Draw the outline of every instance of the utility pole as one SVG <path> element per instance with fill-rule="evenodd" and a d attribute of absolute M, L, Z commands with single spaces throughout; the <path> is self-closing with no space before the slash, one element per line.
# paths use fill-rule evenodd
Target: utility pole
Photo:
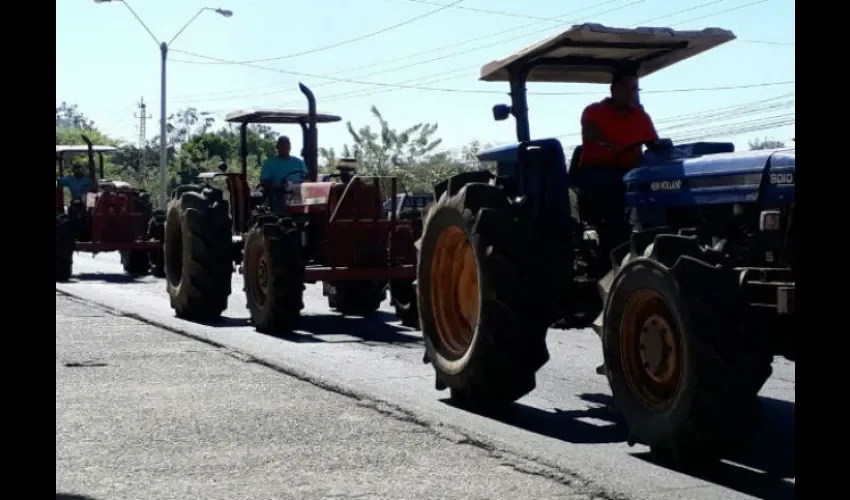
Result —
<path fill-rule="evenodd" d="M 147 113 L 146 106 L 142 97 L 139 102 L 138 105 L 140 112 L 134 116 L 140 120 L 139 129 L 139 156 L 138 171 L 140 179 L 141 179 L 146 166 L 146 160 L 147 156 L 146 151 L 146 120 L 153 117 Z"/>
<path fill-rule="evenodd" d="M 161 59 L 161 85 L 160 108 L 160 160 L 159 171 L 160 175 L 161 207 L 165 206 L 169 197 L 167 182 L 167 141 L 166 132 L 167 128 L 166 119 L 166 69 L 168 48 L 193 21 L 206 11 L 213 12 L 227 18 L 233 15 L 232 11 L 220 8 L 203 7 L 191 18 L 180 29 L 168 42 L 160 41 L 138 15 L 126 0 L 94 0 L 95 3 L 102 3 L 121 2 L 130 12 L 159 46 Z"/>

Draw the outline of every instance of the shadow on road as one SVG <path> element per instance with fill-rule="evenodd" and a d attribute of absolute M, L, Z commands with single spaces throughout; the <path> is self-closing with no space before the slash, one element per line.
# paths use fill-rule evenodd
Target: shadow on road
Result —
<path fill-rule="evenodd" d="M 143 279 L 147 276 L 133 276 L 122 273 L 80 273 L 73 275 L 72 274 L 71 283 L 78 282 L 112 284 L 121 284 L 144 283 Z"/>
<path fill-rule="evenodd" d="M 195 323 L 216 328 L 233 328 L 246 327 L 251 325 L 249 318 L 235 318 L 226 316 L 222 316 L 214 320 L 206 321 L 195 321 Z"/>
<path fill-rule="evenodd" d="M 344 317 L 338 314 L 315 314 L 302 316 L 295 334 L 274 335 L 275 338 L 298 343 L 367 343 L 371 342 L 385 344 L 421 344 L 421 338 L 410 334 L 411 329 L 387 323 L 398 319 L 393 315 L 379 311 L 367 317 L 349 316 Z M 327 338 L 320 338 L 324 336 L 332 337 L 342 335 L 355 337 L 360 340 L 350 340 Z"/>
<path fill-rule="evenodd" d="M 73 494 L 67 493 L 56 493 L 56 500 L 95 500 L 94 498 L 82 495 Z"/>
<path fill-rule="evenodd" d="M 502 414 L 486 416 L 495 420 L 541 435 L 567 442 L 579 444 L 600 444 L 624 442 L 627 436 L 616 415 L 607 408 L 606 396 L 591 394 L 581 398 L 588 402 L 595 403 L 595 406 L 580 410 L 543 410 L 517 402 Z M 441 401 L 452 406 L 459 407 L 448 399 Z"/>
<path fill-rule="evenodd" d="M 648 452 L 631 453 L 631 455 L 644 461 L 704 480 L 764 500 L 777 500 L 794 499 L 796 485 L 785 480 L 795 478 L 794 403 L 762 397 L 763 423 L 757 429 L 745 448 L 717 463 L 697 469 L 680 469 L 658 461 Z M 516 402 L 502 414 L 486 416 L 495 420 L 538 434 L 567 442 L 581 444 L 604 444 L 625 442 L 627 437 L 626 430 L 621 418 L 608 408 L 612 398 L 605 394 L 582 394 L 578 397 L 593 406 L 583 410 L 542 410 Z M 460 407 L 446 398 L 440 401 L 451 406 Z"/>
<path fill-rule="evenodd" d="M 763 500 L 778 500 L 793 499 L 795 495 L 795 484 L 785 480 L 795 478 L 795 403 L 762 397 L 763 421 L 751 439 L 743 449 L 728 456 L 722 461 L 708 467 L 680 469 L 659 462 L 647 452 L 634 454 L 637 458 L 693 476 Z"/>

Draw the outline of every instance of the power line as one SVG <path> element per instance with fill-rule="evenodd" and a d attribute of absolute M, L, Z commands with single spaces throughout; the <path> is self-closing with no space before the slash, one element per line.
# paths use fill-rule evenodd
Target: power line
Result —
<path fill-rule="evenodd" d="M 339 72 L 347 72 L 376 66 L 392 62 L 414 58 L 418 56 L 435 52 L 439 52 L 446 49 L 468 44 L 480 40 L 497 37 L 542 23 L 538 21 L 525 24 L 511 29 L 494 32 L 474 38 L 411 54 L 352 68 L 340 70 Z M 607 1 L 563 14 L 555 17 L 555 19 L 560 19 L 569 15 L 585 11 L 612 3 L 623 1 L 624 0 L 607 0 Z M 236 64 L 236 62 L 228 61 L 209 62 L 172 59 L 173 61 L 191 64 Z M 595 15 L 600 15 L 622 9 L 638 3 L 641 3 L 647 0 L 635 0 L 626 5 L 615 8 L 594 14 Z M 173 52 L 184 52 L 173 48 Z M 527 36 L 534 33 L 529 33 L 521 36 Z"/>
<path fill-rule="evenodd" d="M 700 9 L 715 4 L 724 2 L 729 0 L 711 0 L 711 1 L 700 4 L 693 6 L 661 16 L 642 21 L 634 24 L 629 27 L 633 28 L 641 26 L 646 26 L 646 23 L 654 22 L 660 19 L 674 16 L 682 13 Z"/>
<path fill-rule="evenodd" d="M 780 100 L 793 96 L 794 91 L 775 96 L 722 107 L 705 109 L 684 114 L 664 117 L 657 120 L 656 125 L 665 136 L 677 138 L 675 142 L 681 143 L 721 136 L 731 136 L 773 129 L 795 124 L 794 113 L 759 118 L 758 115 L 775 109 L 786 109 L 794 106 L 792 101 L 781 102 Z M 462 151 L 466 146 L 435 150 L 431 154 L 454 154 Z M 551 136 L 558 139 L 581 136 L 580 132 Z M 738 118 L 742 116 L 751 116 L 748 120 L 730 123 L 724 123 L 733 118 Z M 677 133 L 667 135 L 669 131 L 679 129 Z M 567 153 L 572 146 L 564 146 Z M 681 122 L 689 122 L 684 127 Z"/>
<path fill-rule="evenodd" d="M 758 0 L 742 5 L 738 6 L 718 12 L 697 17 L 689 19 L 679 22 L 673 26 L 676 26 L 703 19 L 739 10 L 748 7 L 762 3 L 766 2 L 768 0 Z"/>
<path fill-rule="evenodd" d="M 499 16 L 517 18 L 531 19 L 546 22 L 561 22 L 555 18 L 540 17 L 518 13 L 471 7 L 454 5 L 451 9 L 461 10 Z M 402 1 L 412 3 L 439 6 L 444 4 L 430 0 L 394 0 L 397 1 Z"/>
<path fill-rule="evenodd" d="M 683 118 L 690 118 L 691 126 L 680 131 L 676 134 L 694 134 L 698 132 L 710 132 L 720 127 L 727 127 L 727 130 L 737 130 L 729 127 L 736 126 L 740 128 L 740 124 L 728 124 L 720 125 L 724 121 L 737 116 L 738 113 L 745 112 L 751 116 L 756 116 L 773 108 L 764 105 L 792 95 L 794 93 L 787 93 L 776 96 L 717 108 L 711 108 L 680 115 L 662 117 L 655 121 L 656 126 L 663 135 L 669 137 L 666 132 L 677 127 L 671 125 L 682 121 Z M 757 126 L 765 126 L 764 118 L 754 118 L 743 124 L 750 127 Z M 550 136 L 557 139 L 575 137 L 580 137 L 581 131 Z M 449 153 L 461 151 L 465 146 L 449 148 L 438 150 L 433 153 Z M 715 129 L 706 129 L 706 125 L 716 123 Z M 793 104 L 783 103 L 781 108 L 793 107 Z M 721 135 L 735 135 L 733 134 L 714 134 L 714 136 Z M 684 142 L 681 138 L 676 142 Z"/>
<path fill-rule="evenodd" d="M 699 132 L 689 136 L 679 137 L 677 142 L 689 142 L 722 136 L 734 136 L 746 133 L 760 132 L 765 130 L 769 130 L 795 124 L 794 114 L 789 114 L 768 119 L 739 124 L 735 127 L 708 129 Z"/>
<path fill-rule="evenodd" d="M 760 114 L 770 109 L 769 108 L 759 109 L 757 105 L 765 102 L 783 97 L 784 96 L 778 96 L 773 98 L 748 102 L 743 104 L 706 110 L 701 112 L 699 111 L 688 114 L 661 118 L 655 121 L 656 127 L 663 132 L 668 130 L 685 129 L 683 133 L 691 132 L 699 130 L 706 130 L 706 126 L 712 123 L 722 122 L 736 116 L 734 114 L 723 116 L 723 113 L 732 110 L 748 110 L 747 114 L 751 116 Z M 691 124 L 687 127 L 676 126 L 675 123 L 683 121 L 681 119 L 689 116 Z M 577 137 L 581 135 L 580 131 L 567 134 L 562 134 L 554 137 L 558 138 Z M 783 104 L 783 108 L 793 107 L 793 105 Z M 764 120 L 764 118 L 756 118 L 752 120 Z M 720 126 L 729 126 L 727 125 L 715 125 L 715 127 Z M 689 127 L 694 130 L 688 130 Z"/>
<path fill-rule="evenodd" d="M 240 63 L 252 63 L 267 62 L 293 58 L 301 56 L 325 51 L 376 36 L 426 18 L 452 7 L 464 1 L 465 0 L 456 0 L 448 4 L 442 4 L 437 8 L 381 29 L 328 45 L 300 52 L 274 57 L 240 61 Z M 186 53 L 186 52 L 174 50 L 176 52 Z"/>
<path fill-rule="evenodd" d="M 421 61 L 411 64 L 407 64 L 373 72 L 365 75 L 361 75 L 360 78 L 387 73 L 398 70 L 405 70 L 417 66 L 440 60 L 459 56 L 468 53 L 503 44 L 507 42 L 527 37 L 527 36 L 545 31 L 549 31 L 549 27 L 545 29 L 523 34 L 509 39 L 501 39 L 497 42 L 479 46 L 458 52 L 450 53 Z M 684 12 L 718 3 L 726 0 L 712 0 L 707 2 L 648 20 L 643 22 L 650 22 L 672 16 Z M 320 83 L 314 86 L 315 87 L 337 83 L 361 83 L 355 80 L 336 77 L 332 75 L 309 75 L 320 78 L 324 78 L 329 81 L 324 83 Z M 239 64 L 239 61 L 231 61 L 198 54 L 181 51 L 182 52 L 197 57 L 214 60 L 223 64 Z M 623 9 L 644 1 L 646 0 L 638 0 L 627 4 L 616 7 L 594 15 L 599 15 Z M 290 88 L 285 90 L 265 92 L 261 95 L 270 95 L 291 92 Z M 256 94 L 237 97 L 235 96 L 215 100 L 233 100 L 245 97 L 256 97 Z M 503 31 L 498 34 L 502 34 L 540 23 L 531 23 L 511 30 Z M 269 71 L 284 71 L 273 68 L 254 66 L 248 66 Z M 489 38 L 493 35 L 484 35 L 486 36 L 458 43 L 463 45 L 469 41 L 485 38 Z M 409 58 L 409 56 L 402 57 L 386 61 L 390 62 L 397 60 Z M 580 19 L 575 19 L 565 24 L 571 24 L 581 21 Z M 600 5 L 604 5 L 613 2 L 609 1 Z M 294 71 L 289 73 L 298 76 Z M 382 63 L 370 65 L 372 66 L 378 65 Z M 617 2 L 622 0 L 613 0 Z M 369 66 L 360 66 L 364 68 Z M 362 83 L 364 84 L 373 84 L 371 83 Z M 354 70 L 359 68 L 351 68 Z M 346 70 L 341 71 L 346 73 Z M 451 45 L 445 47 L 451 47 Z"/>
<path fill-rule="evenodd" d="M 262 66 L 256 65 L 252 63 L 242 63 L 234 61 L 230 61 L 230 63 L 279 73 L 302 77 L 316 78 L 325 80 L 381 87 L 400 88 L 429 91 L 435 92 L 489 94 L 504 94 L 507 92 L 501 91 L 478 89 L 457 89 L 429 87 L 413 85 L 397 84 L 382 82 L 373 82 L 334 77 L 329 75 L 318 75 L 309 73 L 290 71 Z M 587 93 L 581 92 L 529 92 L 529 95 L 581 95 Z M 775 82 L 756 84 L 752 85 L 755 87 L 795 83 L 792 81 L 786 82 Z M 227 60 L 210 56 L 205 56 L 185 51 L 183 52 L 188 54 L 212 60 L 227 61 Z M 721 88 L 708 88 L 705 90 L 724 90 Z"/>

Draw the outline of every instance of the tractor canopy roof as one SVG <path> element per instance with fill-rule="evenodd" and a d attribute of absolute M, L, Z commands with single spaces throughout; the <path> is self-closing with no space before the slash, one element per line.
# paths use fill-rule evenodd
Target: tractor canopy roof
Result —
<path fill-rule="evenodd" d="M 689 31 L 677 31 L 670 28 L 641 27 L 633 29 L 607 27 L 599 24 L 580 24 L 524 49 L 504 59 L 490 62 L 482 67 L 480 77 L 481 81 L 510 81 L 510 72 L 525 69 L 529 71 L 526 80 L 530 82 L 591 83 L 610 83 L 612 75 L 617 69 L 625 68 L 634 70 L 640 78 L 735 39 L 735 35 L 730 31 L 717 28 Z"/>
<path fill-rule="evenodd" d="M 89 150 L 87 145 L 56 145 L 56 155 L 86 154 Z M 117 148 L 105 145 L 93 145 L 91 150 L 95 153 L 107 153 L 117 151 Z"/>
<path fill-rule="evenodd" d="M 238 110 L 226 114 L 225 121 L 233 123 L 291 124 L 297 124 L 306 123 L 309 117 L 309 113 L 305 111 L 279 109 L 260 108 L 256 109 Z M 341 121 L 341 117 L 333 115 L 316 113 L 316 123 L 331 123 Z"/>

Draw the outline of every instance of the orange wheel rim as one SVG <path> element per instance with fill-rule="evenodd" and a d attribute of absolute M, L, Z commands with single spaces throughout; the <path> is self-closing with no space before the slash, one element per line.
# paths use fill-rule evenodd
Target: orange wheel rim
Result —
<path fill-rule="evenodd" d="M 471 345 L 480 312 L 477 264 L 473 250 L 465 232 L 459 227 L 453 226 L 444 229 L 438 238 L 430 270 L 431 288 L 430 295 L 438 335 L 442 348 L 452 356 L 460 357 L 464 355 Z"/>
<path fill-rule="evenodd" d="M 255 248 L 249 255 L 248 265 L 253 272 L 248 276 L 247 285 L 248 290 L 254 303 L 262 307 L 266 301 L 269 282 L 269 275 L 270 269 L 266 258 L 264 249 L 260 248 Z"/>
<path fill-rule="evenodd" d="M 620 330 L 620 351 L 628 384 L 631 390 L 646 408 L 654 410 L 664 409 L 672 403 L 677 394 L 683 369 L 682 340 L 681 333 L 668 305 L 657 292 L 646 290 L 642 290 L 632 295 L 625 308 Z"/>

